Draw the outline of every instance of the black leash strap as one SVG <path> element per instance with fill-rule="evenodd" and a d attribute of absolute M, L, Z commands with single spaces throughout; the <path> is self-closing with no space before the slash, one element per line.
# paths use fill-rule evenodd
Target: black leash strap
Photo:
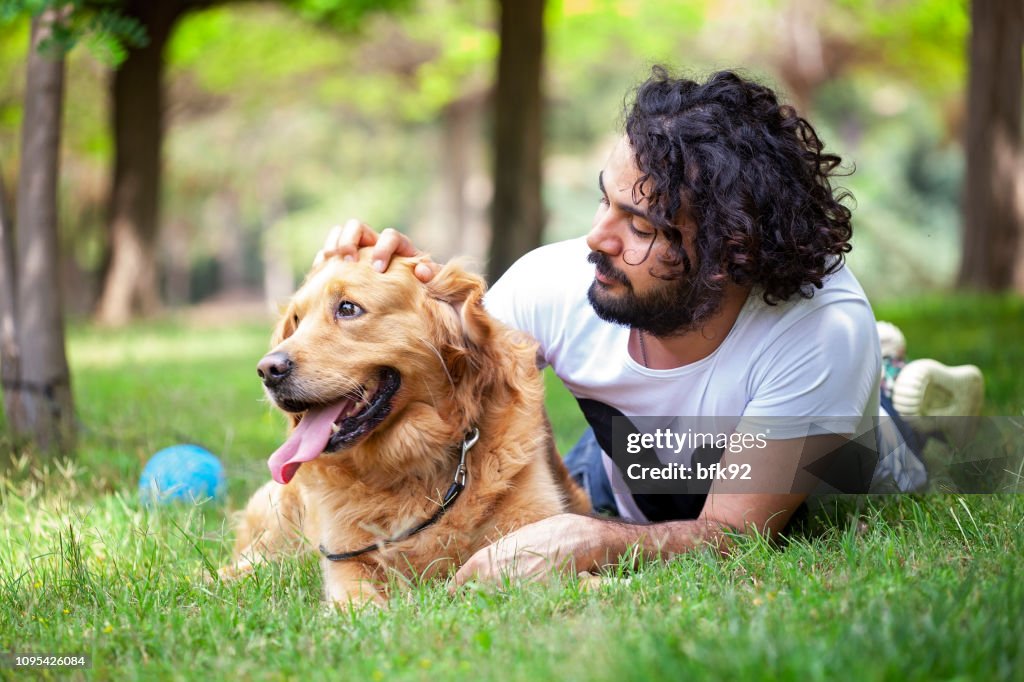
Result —
<path fill-rule="evenodd" d="M 452 483 L 443 498 L 437 511 L 428 519 L 390 538 L 384 539 L 357 550 L 339 553 L 329 553 L 323 545 L 319 545 L 319 550 L 327 560 L 336 562 L 345 561 L 388 545 L 403 541 L 419 533 L 437 522 L 446 512 L 456 500 L 465 488 L 467 475 L 466 458 L 468 451 L 475 445 L 479 438 L 479 430 L 475 427 L 467 433 L 462 443 L 460 461 Z"/>

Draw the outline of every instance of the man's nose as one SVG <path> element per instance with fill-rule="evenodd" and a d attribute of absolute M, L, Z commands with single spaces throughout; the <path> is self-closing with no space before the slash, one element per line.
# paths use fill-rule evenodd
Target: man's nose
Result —
<path fill-rule="evenodd" d="M 621 236 L 617 233 L 611 216 L 612 212 L 606 210 L 598 214 L 586 239 L 586 243 L 591 250 L 601 252 L 611 256 L 617 256 L 622 248 Z"/>
<path fill-rule="evenodd" d="M 294 367 L 294 363 L 286 352 L 278 351 L 269 353 L 260 360 L 257 366 L 257 372 L 266 387 L 270 388 L 276 386 L 288 376 Z"/>

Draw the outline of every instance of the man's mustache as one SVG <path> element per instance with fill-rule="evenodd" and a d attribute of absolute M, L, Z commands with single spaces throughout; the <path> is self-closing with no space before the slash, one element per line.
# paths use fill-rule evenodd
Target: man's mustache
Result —
<path fill-rule="evenodd" d="M 587 258 L 588 262 L 595 265 L 597 272 L 607 279 L 613 280 L 620 283 L 631 289 L 631 284 L 626 275 L 612 265 L 607 255 L 601 252 L 592 251 Z"/>

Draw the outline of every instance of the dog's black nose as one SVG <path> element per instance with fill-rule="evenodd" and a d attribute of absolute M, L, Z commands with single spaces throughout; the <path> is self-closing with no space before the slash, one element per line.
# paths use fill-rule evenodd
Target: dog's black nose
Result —
<path fill-rule="evenodd" d="M 269 353 L 263 357 L 257 366 L 257 373 L 267 387 L 273 387 L 279 383 L 288 376 L 294 367 L 294 363 L 286 353 L 280 351 Z"/>

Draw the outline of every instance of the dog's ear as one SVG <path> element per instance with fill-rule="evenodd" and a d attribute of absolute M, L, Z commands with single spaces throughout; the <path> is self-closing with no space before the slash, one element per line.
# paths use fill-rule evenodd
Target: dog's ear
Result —
<path fill-rule="evenodd" d="M 501 328 L 486 312 L 482 304 L 485 287 L 484 278 L 466 271 L 459 262 L 447 264 L 426 286 L 428 295 L 440 303 L 437 310 L 438 324 L 434 327 L 440 335 L 435 340 L 445 367 L 453 382 L 452 388 L 463 405 L 479 403 L 483 393 L 495 389 L 500 382 L 502 359 L 497 356 L 499 344 L 496 338 L 501 332 Z"/>
<path fill-rule="evenodd" d="M 434 339 L 452 383 L 453 397 L 459 406 L 459 412 L 468 420 L 467 426 L 478 422 L 482 406 L 495 400 L 507 403 L 517 391 L 529 390 L 531 379 L 537 374 L 534 362 L 536 344 L 507 328 L 488 314 L 482 304 L 486 287 L 483 278 L 468 272 L 457 262 L 446 265 L 426 286 L 428 295 L 441 303 L 435 313 L 438 338 Z"/>
<path fill-rule="evenodd" d="M 493 322 L 484 309 L 482 301 L 486 287 L 483 278 L 464 269 L 459 261 L 447 263 L 438 274 L 426 285 L 429 296 L 454 308 L 460 320 L 462 336 L 467 344 L 477 349 L 486 348 L 495 330 Z"/>

